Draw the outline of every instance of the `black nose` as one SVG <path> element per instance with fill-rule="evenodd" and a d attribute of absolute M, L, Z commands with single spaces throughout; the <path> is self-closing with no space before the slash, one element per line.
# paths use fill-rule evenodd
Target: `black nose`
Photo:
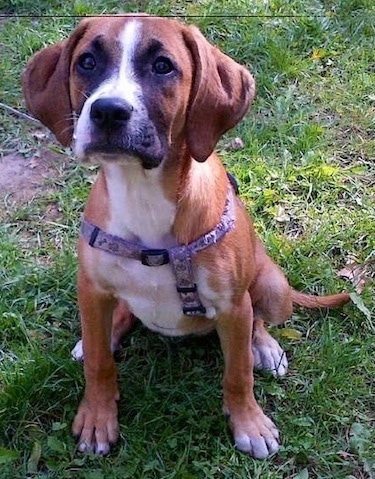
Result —
<path fill-rule="evenodd" d="M 130 119 L 133 109 L 133 108 L 129 103 L 124 100 L 116 98 L 101 98 L 103 99 L 98 99 L 92 104 L 90 112 L 90 117 L 94 124 L 101 128 L 120 128 Z"/>

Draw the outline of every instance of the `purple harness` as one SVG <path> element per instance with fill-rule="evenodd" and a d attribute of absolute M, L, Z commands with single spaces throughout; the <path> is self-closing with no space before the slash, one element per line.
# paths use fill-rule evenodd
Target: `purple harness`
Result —
<path fill-rule="evenodd" d="M 194 278 L 191 258 L 198 252 L 218 242 L 229 232 L 234 228 L 235 217 L 234 212 L 234 201 L 232 187 L 229 187 L 224 210 L 220 221 L 213 230 L 203 235 L 196 240 L 186 245 L 180 245 L 166 249 L 148 249 L 138 244 L 130 242 L 120 237 L 107 233 L 83 218 L 81 223 L 80 234 L 89 245 L 115 255 L 138 260 L 144 265 L 151 267 L 162 266 L 170 262 L 176 278 L 176 288 L 181 298 L 183 313 L 187 316 L 200 316 L 206 314 L 206 309 L 201 303 Z"/>

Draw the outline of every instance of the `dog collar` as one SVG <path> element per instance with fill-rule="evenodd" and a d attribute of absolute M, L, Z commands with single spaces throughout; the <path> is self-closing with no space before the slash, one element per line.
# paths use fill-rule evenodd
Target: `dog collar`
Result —
<path fill-rule="evenodd" d="M 181 298 L 183 313 L 188 316 L 200 316 L 206 314 L 206 309 L 200 300 L 194 277 L 191 259 L 198 252 L 218 242 L 229 232 L 234 228 L 234 202 L 232 188 L 229 187 L 224 210 L 220 221 L 215 228 L 187 245 L 180 245 L 166 249 L 149 249 L 139 244 L 130 242 L 120 237 L 107 233 L 83 218 L 81 224 L 80 233 L 83 239 L 92 247 L 97 248 L 112 254 L 141 261 L 142 264 L 151 267 L 161 266 L 170 263 L 176 278 L 176 288 Z"/>

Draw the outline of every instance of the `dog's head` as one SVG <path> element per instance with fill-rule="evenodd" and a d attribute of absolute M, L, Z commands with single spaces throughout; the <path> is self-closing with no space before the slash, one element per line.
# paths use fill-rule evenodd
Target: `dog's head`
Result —
<path fill-rule="evenodd" d="M 76 154 L 81 160 L 109 159 L 140 159 L 145 168 L 156 167 L 166 158 L 171 147 L 187 147 L 192 157 L 199 161 L 205 161 L 213 150 L 220 136 L 239 122 L 246 112 L 253 98 L 255 90 L 254 80 L 249 72 L 209 43 L 196 27 L 184 25 L 173 20 L 144 16 L 99 17 L 82 20 L 68 39 L 40 51 L 33 56 L 22 76 L 23 90 L 29 110 L 49 128 L 63 145 L 69 145 L 74 137 Z"/>

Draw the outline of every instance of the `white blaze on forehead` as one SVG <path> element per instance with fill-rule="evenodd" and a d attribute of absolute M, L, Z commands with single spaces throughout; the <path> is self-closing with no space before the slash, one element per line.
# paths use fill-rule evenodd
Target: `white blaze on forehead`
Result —
<path fill-rule="evenodd" d="M 108 79 L 98 91 L 100 97 L 111 96 L 115 96 L 127 101 L 134 107 L 141 96 L 141 89 L 139 84 L 137 83 L 134 71 L 134 58 L 136 49 L 140 41 L 141 33 L 141 23 L 136 20 L 132 20 L 126 23 L 118 38 L 121 49 L 120 63 L 116 69 L 116 74 Z"/>
<path fill-rule="evenodd" d="M 134 80 L 134 59 L 135 51 L 140 41 L 141 27 L 141 23 L 135 20 L 132 20 L 126 24 L 123 30 L 120 35 L 119 39 L 121 44 L 122 50 L 122 55 L 120 67 L 119 72 L 119 81 L 122 82 L 122 81 L 126 82 L 130 80 Z"/>

